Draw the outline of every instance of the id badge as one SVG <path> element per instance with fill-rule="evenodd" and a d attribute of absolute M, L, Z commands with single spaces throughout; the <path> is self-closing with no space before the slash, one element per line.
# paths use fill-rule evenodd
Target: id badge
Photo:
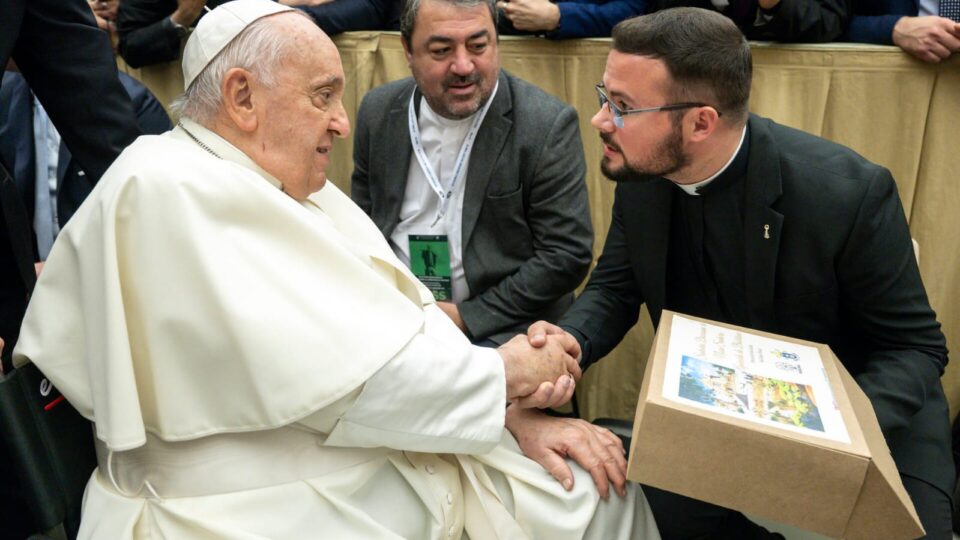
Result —
<path fill-rule="evenodd" d="M 437 301 L 450 301 L 452 297 L 452 291 L 451 268 L 449 252 L 449 246 L 446 235 L 408 235 L 410 264 L 412 273 L 430 290 Z"/>

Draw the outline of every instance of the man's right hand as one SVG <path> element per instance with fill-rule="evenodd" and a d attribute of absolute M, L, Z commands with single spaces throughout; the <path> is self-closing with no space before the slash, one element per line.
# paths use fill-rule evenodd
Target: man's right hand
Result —
<path fill-rule="evenodd" d="M 570 335 L 547 336 L 544 344 L 537 348 L 531 346 L 526 336 L 518 335 L 502 345 L 497 350 L 503 359 L 506 377 L 507 397 L 510 401 L 535 394 L 544 383 L 551 384 L 558 381 L 565 392 L 568 387 L 563 384 L 563 377 L 568 375 L 579 381 L 581 372 L 577 359 L 566 352 L 571 348 L 570 340 L 576 342 Z"/>
<path fill-rule="evenodd" d="M 579 342 L 569 333 L 560 327 L 546 321 L 541 320 L 531 324 L 528 328 L 527 335 L 530 345 L 536 348 L 542 347 L 547 342 L 548 336 L 565 336 L 564 342 L 568 347 L 565 351 L 575 358 L 579 364 L 581 360 L 582 351 Z"/>
<path fill-rule="evenodd" d="M 935 16 L 927 16 L 911 17 L 907 16 L 899 19 L 894 27 L 892 37 L 895 44 L 905 51 L 921 60 L 932 63 L 937 63 L 960 50 L 960 24 L 943 17 Z"/>

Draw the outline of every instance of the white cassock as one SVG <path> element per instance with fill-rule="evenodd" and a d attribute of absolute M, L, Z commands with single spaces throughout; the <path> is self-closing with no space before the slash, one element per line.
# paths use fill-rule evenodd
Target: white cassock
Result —
<path fill-rule="evenodd" d="M 183 126 L 162 136 L 142 136 L 117 159 L 56 241 L 29 306 L 14 360 L 20 365 L 32 360 L 96 429 L 99 463 L 86 488 L 80 537 L 102 539 L 475 538 L 659 538 L 641 491 L 632 485 L 626 498 L 601 502 L 589 474 L 575 466 L 575 489 L 568 493 L 536 463 L 522 456 L 512 436 L 504 428 L 505 385 L 502 363 L 495 350 L 473 347 L 433 303 L 432 296 L 396 258 L 373 222 L 331 183 L 300 204 L 280 191 L 278 182 L 227 141 L 186 119 Z"/>

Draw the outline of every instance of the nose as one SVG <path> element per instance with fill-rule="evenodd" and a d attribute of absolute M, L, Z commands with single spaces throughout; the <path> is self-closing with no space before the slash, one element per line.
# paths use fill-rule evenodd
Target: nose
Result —
<path fill-rule="evenodd" d="M 451 71 L 458 76 L 466 76 L 471 74 L 474 70 L 474 64 L 470 55 L 465 48 L 458 48 L 456 52 L 450 67 Z"/>
<path fill-rule="evenodd" d="M 591 119 L 591 125 L 601 132 L 611 132 L 615 131 L 615 126 L 611 115 L 607 106 L 601 106 L 600 108 Z"/>
<path fill-rule="evenodd" d="M 339 102 L 328 126 L 328 130 L 336 137 L 341 138 L 345 138 L 349 136 L 351 132 L 351 128 L 349 119 L 342 102 Z"/>

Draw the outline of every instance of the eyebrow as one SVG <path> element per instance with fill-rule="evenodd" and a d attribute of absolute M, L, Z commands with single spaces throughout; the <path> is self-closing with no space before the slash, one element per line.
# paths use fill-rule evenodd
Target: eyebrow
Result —
<path fill-rule="evenodd" d="M 612 91 L 605 85 L 603 85 L 607 92 L 608 97 L 611 99 L 617 98 L 618 99 L 623 99 L 630 100 L 630 96 L 627 95 L 619 91 Z"/>
<path fill-rule="evenodd" d="M 312 87 L 316 89 L 322 88 L 328 86 L 333 86 L 337 87 L 342 86 L 344 82 L 343 78 L 336 75 L 327 75 L 325 78 L 313 84 Z"/>
<path fill-rule="evenodd" d="M 454 39 L 446 36 L 439 35 L 429 36 L 427 43 L 429 45 L 435 43 L 443 43 L 445 44 L 454 42 Z M 466 41 L 471 41 L 483 37 L 489 37 L 490 33 L 488 29 L 484 29 L 467 36 Z"/>

